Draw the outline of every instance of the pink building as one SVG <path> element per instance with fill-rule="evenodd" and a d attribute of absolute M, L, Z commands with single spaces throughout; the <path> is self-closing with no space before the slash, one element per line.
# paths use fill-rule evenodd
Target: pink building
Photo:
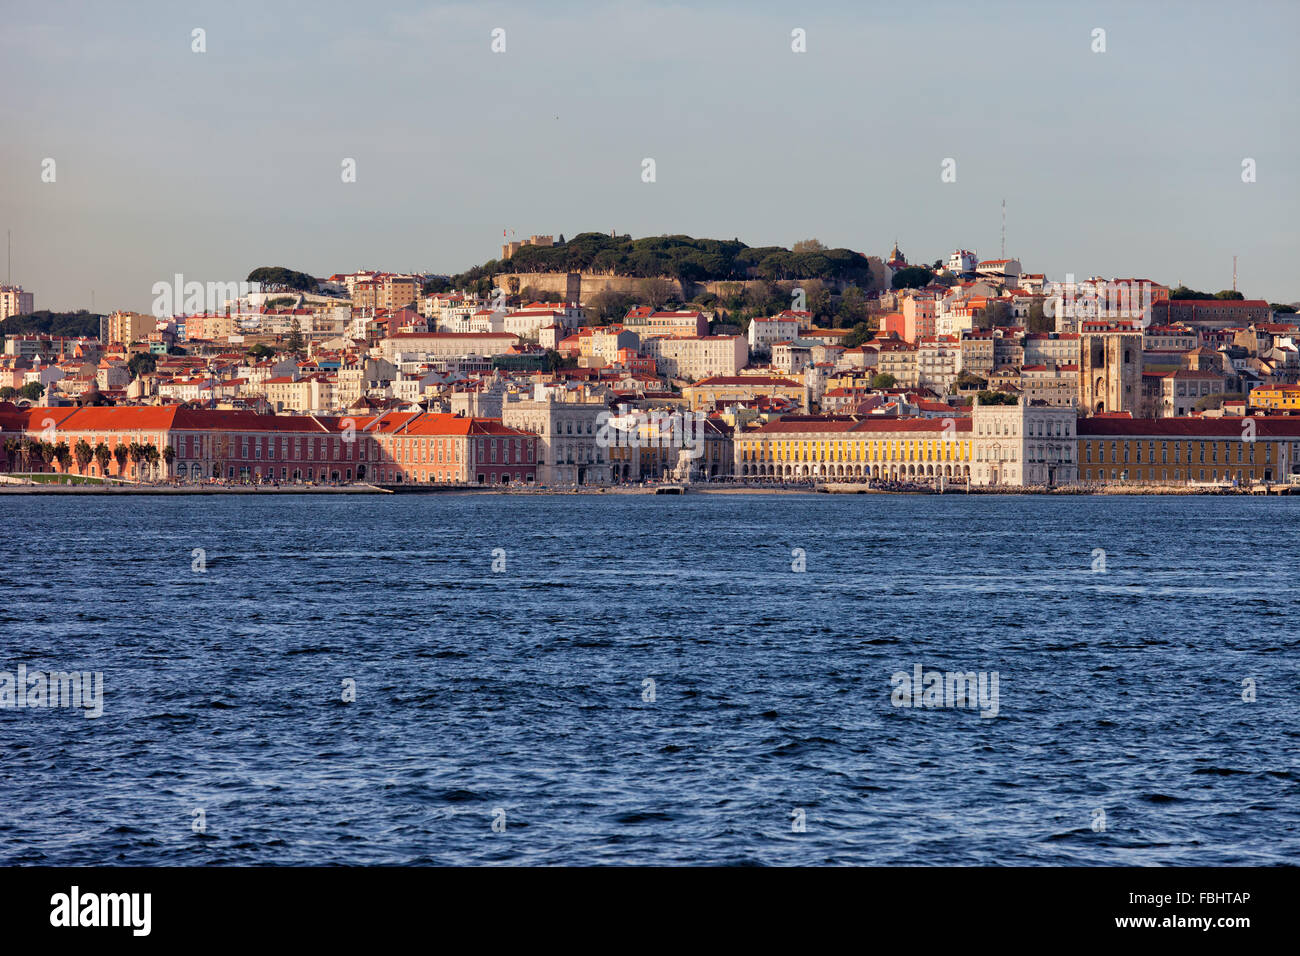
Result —
<path fill-rule="evenodd" d="M 909 342 L 915 343 L 926 337 L 933 337 L 936 333 L 936 302 L 933 295 L 922 293 L 906 297 L 902 304 L 903 327 L 900 337 Z"/>

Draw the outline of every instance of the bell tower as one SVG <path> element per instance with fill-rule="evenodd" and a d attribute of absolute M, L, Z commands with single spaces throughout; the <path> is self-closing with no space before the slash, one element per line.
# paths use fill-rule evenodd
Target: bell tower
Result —
<path fill-rule="evenodd" d="M 1086 415 L 1113 412 L 1129 412 L 1136 417 L 1140 415 L 1143 401 L 1142 380 L 1142 331 L 1126 324 L 1115 323 L 1109 328 L 1096 328 L 1099 323 L 1085 322 L 1080 338 L 1079 392 L 1081 408 Z"/>

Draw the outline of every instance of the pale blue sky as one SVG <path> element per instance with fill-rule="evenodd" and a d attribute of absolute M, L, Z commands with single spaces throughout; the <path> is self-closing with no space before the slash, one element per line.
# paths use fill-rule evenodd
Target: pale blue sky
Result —
<path fill-rule="evenodd" d="M 812 3 L 716 2 L 526 3 L 140 2 L 127 5 L 5 0 L 0 17 L 0 233 L 13 229 L 13 279 L 35 293 L 37 309 L 90 307 L 148 309 L 158 280 L 238 281 L 257 265 L 283 265 L 320 275 L 362 268 L 454 272 L 496 256 L 504 227 L 523 235 L 615 229 L 638 236 L 670 232 L 787 245 L 806 236 L 884 256 L 896 237 L 909 259 L 931 261 L 961 246 L 991 257 L 999 251 L 1000 200 L 1008 200 L 1007 250 L 1033 272 L 1149 278 L 1211 290 L 1229 287 L 1235 253 L 1243 292 L 1275 301 L 1300 300 L 1296 231 L 1300 213 L 1299 4 L 1294 2 L 1178 3 Z M 957 183 L 939 182 L 944 157 L 957 159 Z M 807 30 L 807 53 L 791 53 L 790 32 Z M 340 162 L 357 160 L 357 183 L 341 183 Z M 207 53 L 190 52 L 193 28 L 206 29 Z M 641 182 L 642 158 L 657 162 L 657 183 Z M 1240 181 L 1245 156 L 1257 161 L 1257 183 Z M 494 27 L 506 29 L 506 53 L 489 50 Z M 57 182 L 40 182 L 45 157 L 57 162 Z M 1106 29 L 1106 53 L 1090 51 L 1096 27 Z"/>

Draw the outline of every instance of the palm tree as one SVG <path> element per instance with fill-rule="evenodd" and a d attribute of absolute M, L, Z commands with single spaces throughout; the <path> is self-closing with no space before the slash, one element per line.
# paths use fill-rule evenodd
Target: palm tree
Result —
<path fill-rule="evenodd" d="M 108 464 L 111 459 L 115 457 L 114 452 L 110 450 L 106 444 L 101 441 L 94 448 L 93 455 L 99 465 L 101 476 L 107 477 L 108 473 Z M 119 469 L 121 460 L 119 459 Z"/>
<path fill-rule="evenodd" d="M 175 457 L 175 449 L 170 443 L 163 446 L 162 455 L 165 465 L 164 477 L 170 477 L 172 463 Z"/>
<path fill-rule="evenodd" d="M 94 450 L 84 438 L 77 441 L 73 449 L 73 455 L 77 463 L 79 472 L 84 474 L 95 453 Z"/>
<path fill-rule="evenodd" d="M 50 467 L 56 456 L 54 444 L 50 442 L 40 441 L 37 447 L 38 454 L 46 467 Z"/>
<path fill-rule="evenodd" d="M 58 462 L 62 471 L 66 473 L 69 469 L 70 464 L 72 460 L 72 454 L 66 441 L 61 441 L 54 446 L 55 458 Z"/>
<path fill-rule="evenodd" d="M 142 446 L 143 457 L 149 468 L 149 475 L 151 479 L 156 477 L 157 471 L 156 466 L 161 457 L 159 450 L 151 441 Z"/>
<path fill-rule="evenodd" d="M 135 477 L 139 479 L 140 463 L 145 458 L 144 445 L 137 442 L 131 442 L 127 448 L 127 453 L 131 462 L 134 467 L 133 472 Z"/>

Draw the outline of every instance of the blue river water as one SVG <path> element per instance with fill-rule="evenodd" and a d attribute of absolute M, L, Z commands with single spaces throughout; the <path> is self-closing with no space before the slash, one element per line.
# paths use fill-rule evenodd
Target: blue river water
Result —
<path fill-rule="evenodd" d="M 1300 862 L 1300 646 L 1294 614 L 1300 499 L 978 496 L 688 495 L 684 497 L 435 495 L 126 498 L 29 496 L 0 498 L 8 542 L 0 569 L 0 670 L 102 672 L 102 716 L 71 708 L 0 707 L 0 864 L 883 864 L 1250 865 Z M 982 706 L 903 707 L 899 679 L 918 670 L 998 676 Z"/>

